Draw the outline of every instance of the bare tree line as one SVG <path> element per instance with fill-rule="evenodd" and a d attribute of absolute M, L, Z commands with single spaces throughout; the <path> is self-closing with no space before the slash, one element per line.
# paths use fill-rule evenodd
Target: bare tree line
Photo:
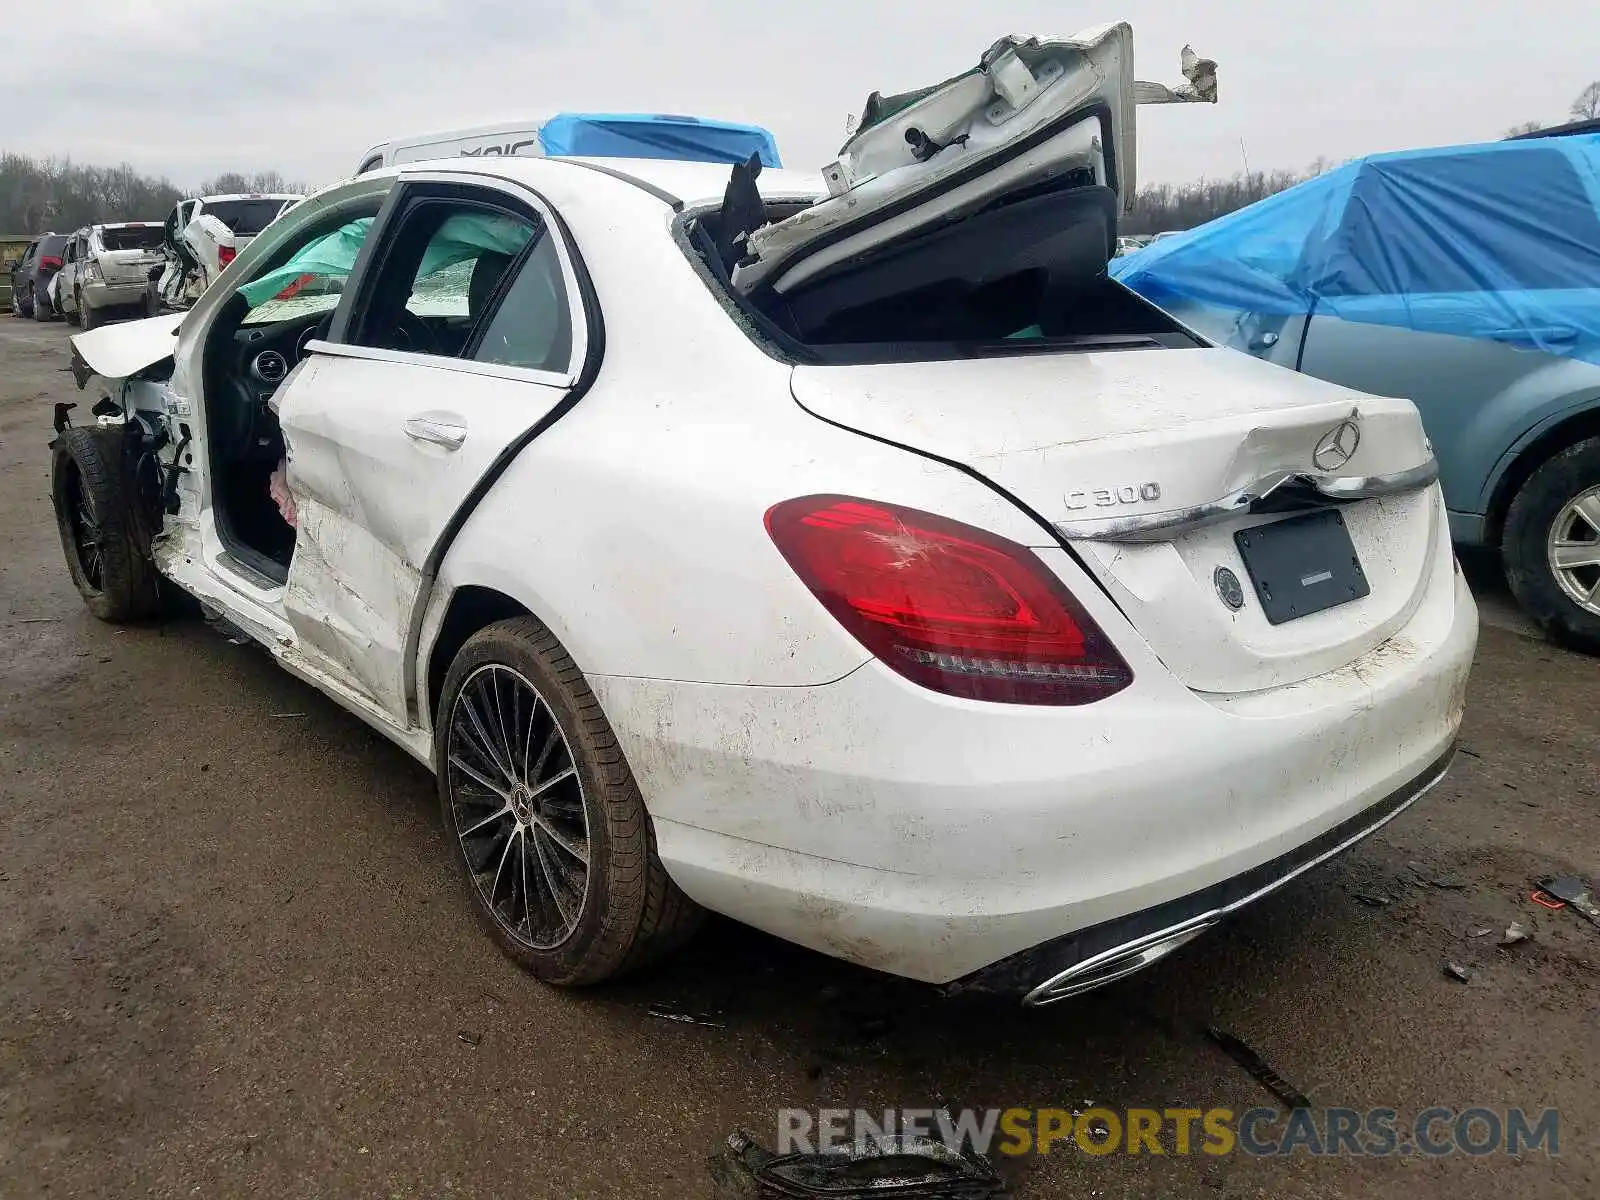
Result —
<path fill-rule="evenodd" d="M 279 172 L 270 170 L 247 174 L 229 172 L 202 183 L 196 190 L 185 190 L 163 177 L 145 176 L 126 163 L 115 167 L 81 165 L 64 158 L 36 159 L 22 154 L 0 153 L 0 233 L 30 235 L 49 230 L 67 232 L 88 224 L 121 220 L 161 221 L 184 196 L 241 192 L 305 192 L 305 185 L 288 182 Z"/>
<path fill-rule="evenodd" d="M 126 163 L 116 167 L 87 166 L 56 158 L 39 159 L 11 153 L 0 155 L 0 232 L 30 234 L 47 230 L 66 231 L 92 223 L 117 220 L 160 220 L 185 195 L 267 192 L 305 193 L 306 185 L 288 181 L 275 169 L 248 174 L 229 171 L 187 192 L 165 178 L 145 176 Z M 1321 157 L 1304 171 L 1241 172 L 1226 178 L 1149 186 L 1140 190 L 1134 213 L 1121 222 L 1122 233 L 1143 234 L 1190 228 L 1253 203 L 1328 170 L 1334 164 Z M 1586 86 L 1570 106 L 1569 115 L 1576 120 L 1600 117 L 1600 83 L 1600 79 Z M 1535 119 L 1507 129 L 1505 136 L 1536 132 L 1544 125 Z"/>
<path fill-rule="evenodd" d="M 1568 109 L 1568 117 L 1575 121 L 1585 121 L 1600 118 L 1600 79 L 1587 85 L 1574 100 Z M 1511 137 L 1537 132 L 1546 127 L 1542 121 L 1535 119 L 1515 125 L 1505 131 L 1505 137 Z"/>

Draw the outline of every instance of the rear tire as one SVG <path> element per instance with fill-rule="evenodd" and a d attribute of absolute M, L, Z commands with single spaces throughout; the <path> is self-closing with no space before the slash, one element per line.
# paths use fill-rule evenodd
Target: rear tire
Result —
<path fill-rule="evenodd" d="M 78 302 L 78 323 L 83 331 L 91 331 L 99 326 L 102 322 L 95 309 L 84 304 L 80 298 Z"/>
<path fill-rule="evenodd" d="M 122 465 L 121 431 L 117 429 L 67 428 L 53 442 L 52 497 L 64 554 L 74 583 L 88 608 L 103 621 L 119 625 L 155 615 L 159 610 L 158 574 L 137 534 L 131 494 Z"/>
<path fill-rule="evenodd" d="M 47 299 L 40 296 L 36 288 L 31 288 L 28 310 L 33 319 L 38 322 L 48 322 L 50 318 L 49 304 Z"/>
<path fill-rule="evenodd" d="M 468 640 L 447 673 L 435 721 L 434 750 L 444 831 L 481 925 L 509 957 L 547 983 L 571 987 L 599 983 L 645 966 L 680 946 L 699 926 L 704 913 L 670 881 L 657 855 L 650 817 L 609 723 L 578 667 L 546 626 L 530 616 L 491 624 Z"/>
<path fill-rule="evenodd" d="M 74 296 L 74 303 L 75 306 L 73 311 L 69 313 L 64 312 L 63 315 L 69 325 L 76 326 L 81 326 L 83 312 L 81 296 Z"/>
<path fill-rule="evenodd" d="M 1553 641 L 1578 651 L 1600 656 L 1600 438 L 1591 438 L 1559 451 L 1534 471 L 1515 496 L 1506 518 L 1502 547 L 1507 582 L 1521 606 Z"/>

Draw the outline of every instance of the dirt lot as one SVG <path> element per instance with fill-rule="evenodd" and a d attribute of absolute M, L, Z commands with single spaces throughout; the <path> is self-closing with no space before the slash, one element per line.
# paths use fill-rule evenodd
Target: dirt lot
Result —
<path fill-rule="evenodd" d="M 771 1140 L 779 1106 L 1255 1107 L 1274 1097 L 1203 1034 L 1208 1025 L 1232 1031 L 1319 1106 L 1560 1108 L 1560 1156 L 1363 1160 L 1089 1156 L 1071 1149 L 1001 1164 L 1021 1197 L 1589 1198 L 1600 1194 L 1600 929 L 1529 903 L 1530 879 L 1558 870 L 1600 874 L 1600 665 L 1486 623 L 1468 713 L 1464 753 L 1444 785 L 1378 837 L 1146 974 L 1079 1001 L 1040 1011 L 948 1002 L 721 922 L 665 971 L 603 992 L 563 995 L 519 974 L 476 930 L 445 856 L 430 778 L 400 752 L 251 649 L 231 645 L 201 623 L 118 630 L 91 620 L 68 582 L 47 497 L 50 402 L 77 396 L 66 367 L 66 328 L 0 318 L 0 885 L 0 1195 L 23 1196 L 333 1196 L 706 1197 L 705 1157 L 741 1124 Z M 656 1001 L 723 1013 L 721 1029 L 650 1019 Z M 1532 930 L 1532 941 L 1505 951 L 1494 944 L 1513 919 Z M 1485 598 L 1499 625 L 1515 626 L 1487 571 Z M 1449 960 L 1471 969 L 1470 983 L 1445 977 Z"/>

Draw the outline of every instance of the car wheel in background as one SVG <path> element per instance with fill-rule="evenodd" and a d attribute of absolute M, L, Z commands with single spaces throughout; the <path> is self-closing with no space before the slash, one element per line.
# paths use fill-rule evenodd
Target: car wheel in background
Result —
<path fill-rule="evenodd" d="M 648 964 L 683 943 L 697 928 L 703 912 L 672 883 L 656 855 L 653 831 L 642 798 L 608 721 L 574 661 L 545 626 L 531 616 L 497 622 L 469 638 L 449 669 L 436 715 L 434 749 L 444 830 L 480 923 L 508 956 L 546 982 L 570 986 L 596 983 Z"/>
<path fill-rule="evenodd" d="M 41 322 L 47 322 L 50 318 L 50 312 L 48 300 L 39 294 L 36 286 L 30 285 L 30 296 L 28 311 L 34 320 Z"/>
<path fill-rule="evenodd" d="M 122 431 L 115 429 L 67 428 L 59 434 L 53 444 L 52 497 L 63 549 L 74 583 L 88 608 L 100 619 L 112 623 L 124 623 L 153 615 L 159 608 L 157 573 L 135 534 L 135 519 L 120 460 Z"/>
<path fill-rule="evenodd" d="M 1508 583 L 1521 606 L 1554 641 L 1573 649 L 1600 655 L 1600 438 L 1590 438 L 1558 452 L 1538 468 L 1516 494 L 1507 516 L 1502 545 Z"/>
<path fill-rule="evenodd" d="M 62 312 L 69 325 L 78 326 L 82 323 L 83 308 L 81 294 L 74 294 L 74 309 L 70 312 Z"/>
<path fill-rule="evenodd" d="M 90 331 L 99 326 L 102 322 L 95 309 L 84 304 L 80 295 L 77 303 L 78 323 L 85 332 Z"/>

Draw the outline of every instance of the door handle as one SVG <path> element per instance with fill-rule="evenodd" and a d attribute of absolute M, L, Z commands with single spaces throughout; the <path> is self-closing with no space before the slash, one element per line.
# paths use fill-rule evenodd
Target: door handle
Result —
<path fill-rule="evenodd" d="M 464 425 L 432 417 L 419 416 L 406 419 L 403 423 L 403 430 L 410 439 L 438 445 L 450 450 L 458 449 L 464 442 L 468 431 Z"/>

